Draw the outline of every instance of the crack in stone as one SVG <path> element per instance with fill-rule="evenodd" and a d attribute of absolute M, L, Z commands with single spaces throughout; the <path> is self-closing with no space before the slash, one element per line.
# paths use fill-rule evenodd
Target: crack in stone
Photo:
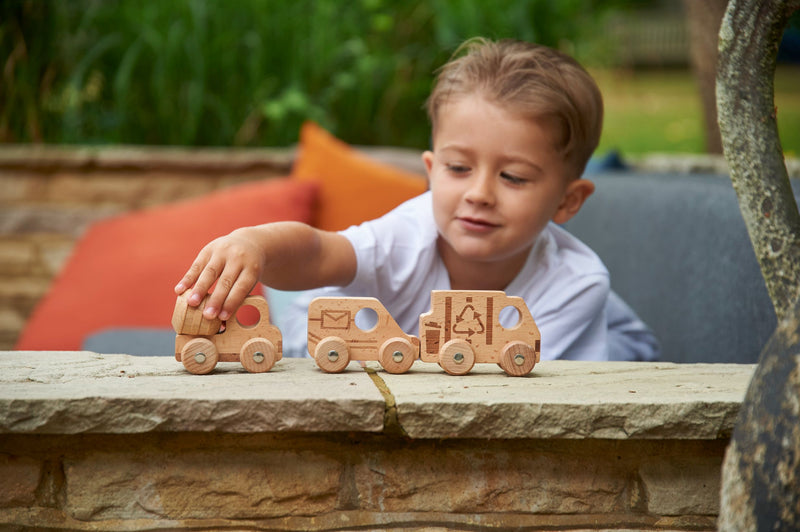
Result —
<path fill-rule="evenodd" d="M 387 385 L 374 368 L 363 367 L 383 397 L 385 404 L 383 433 L 392 436 L 397 436 L 408 437 L 408 434 L 399 421 L 396 400 L 394 396 Z"/>

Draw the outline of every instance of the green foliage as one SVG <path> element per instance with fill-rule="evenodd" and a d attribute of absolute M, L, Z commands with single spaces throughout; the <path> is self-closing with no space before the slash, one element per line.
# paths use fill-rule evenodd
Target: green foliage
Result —
<path fill-rule="evenodd" d="M 0 3 L 0 56 L 5 61 L 0 91 L 0 142 L 171 144 L 176 145 L 285 145 L 295 142 L 301 121 L 313 119 L 350 143 L 426 146 L 429 133 L 423 105 L 431 85 L 433 73 L 465 38 L 481 35 L 493 38 L 514 37 L 569 49 L 580 56 L 579 42 L 601 26 L 598 16 L 620 1 L 586 0 L 413 0 L 363 0 L 343 3 L 337 0 L 180 0 L 158 1 L 109 0 L 5 0 Z"/>

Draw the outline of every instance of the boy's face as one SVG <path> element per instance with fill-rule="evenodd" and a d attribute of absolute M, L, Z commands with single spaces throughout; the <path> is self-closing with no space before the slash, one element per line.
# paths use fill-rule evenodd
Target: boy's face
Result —
<path fill-rule="evenodd" d="M 522 118 L 478 95 L 469 95 L 448 103 L 440 108 L 434 138 L 434 151 L 422 155 L 428 171 L 433 200 L 434 214 L 439 233 L 439 248 L 447 266 L 449 260 L 491 262 L 498 267 L 521 268 L 533 243 L 550 220 L 562 223 L 572 217 L 594 188 L 589 181 L 567 179 L 568 168 L 563 156 L 555 150 L 547 120 Z"/>

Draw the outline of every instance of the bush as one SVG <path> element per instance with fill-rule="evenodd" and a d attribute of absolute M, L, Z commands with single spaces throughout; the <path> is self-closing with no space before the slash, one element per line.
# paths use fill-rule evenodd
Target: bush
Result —
<path fill-rule="evenodd" d="M 600 26 L 596 17 L 618 2 L 595 0 L 430 0 L 420 1 L 361 0 L 353 3 L 334 0 L 173 0 L 166 2 L 143 2 L 128 0 L 4 0 L 0 6 L 0 55 L 5 58 L 4 79 L 0 89 L 0 142 L 18 142 L 273 146 L 295 143 L 300 123 L 307 118 L 316 121 L 350 143 L 425 147 L 430 132 L 422 106 L 431 86 L 433 73 L 465 38 L 479 35 L 495 38 L 513 37 L 566 48 L 580 56 L 580 41 Z"/>

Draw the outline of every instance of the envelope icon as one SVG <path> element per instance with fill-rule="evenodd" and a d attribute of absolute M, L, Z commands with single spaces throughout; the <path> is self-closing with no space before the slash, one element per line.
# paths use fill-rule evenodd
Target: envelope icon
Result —
<path fill-rule="evenodd" d="M 322 310 L 321 315 L 322 320 L 321 327 L 324 329 L 349 329 L 351 315 L 351 311 L 347 310 Z"/>

